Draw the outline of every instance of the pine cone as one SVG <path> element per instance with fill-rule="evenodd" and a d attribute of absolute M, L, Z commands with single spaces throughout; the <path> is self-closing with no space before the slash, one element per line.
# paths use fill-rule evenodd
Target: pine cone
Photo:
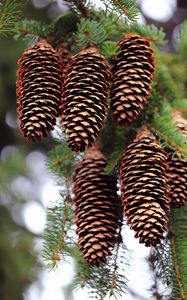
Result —
<path fill-rule="evenodd" d="M 122 201 L 124 209 L 124 212 L 127 218 L 127 222 L 135 232 L 135 237 L 140 238 L 140 243 L 145 243 L 146 246 L 155 246 L 163 238 L 163 234 L 167 229 L 167 225 L 168 219 L 167 214 L 169 206 L 169 202 L 168 193 L 169 193 L 168 178 L 166 172 L 167 166 L 166 159 L 167 159 L 166 155 L 156 140 L 152 137 L 150 137 L 150 133 L 144 126 L 138 133 L 134 140 L 129 144 L 123 156 L 120 169 L 120 176 L 122 197 Z"/>
<path fill-rule="evenodd" d="M 109 176 L 104 173 L 104 169 L 106 165 L 106 160 L 98 148 L 94 146 L 86 151 L 84 158 L 77 166 L 75 170 L 74 185 L 74 191 L 75 197 L 74 202 L 76 207 L 75 212 L 76 221 L 75 222 L 77 226 L 78 242 L 79 248 L 87 262 L 92 265 L 98 265 L 101 263 L 106 261 L 106 256 L 111 254 L 110 247 L 113 246 L 116 240 L 116 231 L 118 224 L 119 209 L 116 182 L 115 176 Z"/>
<path fill-rule="evenodd" d="M 174 152 L 169 149 L 166 150 L 168 157 L 168 162 L 169 166 L 168 173 L 170 177 L 170 181 L 169 181 L 171 188 L 170 195 L 169 193 L 171 207 L 175 208 L 183 206 L 187 200 L 187 159 L 183 159 L 178 157 L 179 156 L 174 155 Z M 175 111 L 173 114 L 173 121 L 176 126 L 181 133 L 187 138 L 187 120 L 183 118 L 182 114 L 179 112 Z"/>
<path fill-rule="evenodd" d="M 170 177 L 170 181 L 169 181 L 171 189 L 169 196 L 170 198 L 170 203 L 171 207 L 175 208 L 183 206 L 187 200 L 187 161 L 186 159 L 182 159 L 174 155 L 175 154 L 171 151 L 167 151 L 169 168 L 168 173 Z"/>
<path fill-rule="evenodd" d="M 122 125 L 128 125 L 134 120 L 141 114 L 143 110 L 148 97 L 150 94 L 151 84 L 155 67 L 153 52 L 150 47 L 150 44 L 148 40 L 138 35 L 127 34 L 124 39 L 119 42 L 120 51 L 115 60 L 112 72 L 113 74 L 113 83 L 111 89 L 111 106 L 113 117 L 117 124 Z"/>
<path fill-rule="evenodd" d="M 106 109 L 108 106 L 106 101 L 108 96 L 108 92 L 110 84 L 111 75 L 108 63 L 95 47 L 91 47 L 85 49 L 81 52 L 73 57 L 67 66 L 67 72 L 65 80 L 63 95 L 62 114 L 62 123 L 65 129 L 65 132 L 68 136 L 68 143 L 70 148 L 74 151 L 84 151 L 86 147 L 92 145 L 99 134 L 100 129 L 103 127 L 103 123 L 106 116 Z"/>
<path fill-rule="evenodd" d="M 18 79 L 16 85 L 16 92 L 18 97 L 17 101 L 19 106 L 17 110 L 19 114 L 20 128 L 25 138 L 33 142 L 40 139 L 44 136 L 47 136 L 50 130 L 52 130 L 56 122 L 56 117 L 60 116 L 61 95 L 62 89 L 62 72 L 60 63 L 60 59 L 51 45 L 44 40 L 42 40 L 25 50 L 21 58 L 18 62 L 19 68 L 17 72 Z"/>

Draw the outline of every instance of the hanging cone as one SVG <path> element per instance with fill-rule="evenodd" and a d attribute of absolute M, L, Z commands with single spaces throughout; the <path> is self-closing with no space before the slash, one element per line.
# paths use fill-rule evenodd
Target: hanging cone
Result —
<path fill-rule="evenodd" d="M 168 164 L 169 166 L 168 173 L 170 177 L 170 181 L 169 182 L 171 189 L 169 196 L 170 198 L 170 203 L 171 207 L 175 208 L 183 206 L 187 200 L 187 161 L 186 159 L 182 159 L 177 156 L 171 151 L 167 151 L 168 159 Z"/>
<path fill-rule="evenodd" d="M 18 97 L 17 101 L 19 106 L 17 110 L 19 114 L 20 128 L 25 138 L 32 142 L 39 140 L 43 137 L 48 135 L 49 131 L 52 130 L 56 122 L 56 117 L 60 116 L 61 95 L 62 89 L 62 72 L 60 63 L 60 59 L 50 44 L 46 40 L 42 40 L 25 50 L 21 58 L 18 62 L 19 68 L 17 72 L 18 79 L 16 85 L 16 92 Z"/>
<path fill-rule="evenodd" d="M 164 232 L 167 230 L 169 201 L 168 194 L 169 193 L 168 178 L 166 172 L 167 166 L 166 159 L 167 159 L 166 155 L 156 140 L 150 136 L 150 132 L 144 127 L 142 127 L 133 141 L 128 146 L 123 156 L 120 169 L 120 178 L 121 184 L 122 202 L 127 220 L 127 222 L 135 232 L 135 237 L 139 238 L 141 243 L 143 243 L 147 246 L 155 246 L 163 237 Z"/>
<path fill-rule="evenodd" d="M 91 47 L 85 49 L 81 52 L 73 57 L 67 66 L 63 95 L 62 116 L 62 123 L 65 129 L 65 133 L 67 134 L 69 147 L 74 151 L 84 151 L 86 147 L 91 146 L 99 134 L 100 129 L 103 127 L 103 123 L 106 116 L 107 100 L 110 83 L 111 75 L 108 63 L 102 55 L 98 51 L 95 47 Z"/>
<path fill-rule="evenodd" d="M 167 149 L 168 161 L 169 166 L 168 173 L 170 177 L 170 182 L 171 190 L 169 195 L 170 199 L 170 203 L 171 207 L 175 208 L 183 206 L 187 200 L 187 159 L 183 158 L 183 159 L 174 154 L 174 152 L 169 149 Z M 187 120 L 183 118 L 182 114 L 179 112 L 175 111 L 173 114 L 173 121 L 176 126 L 181 133 L 187 138 Z"/>
<path fill-rule="evenodd" d="M 118 224 L 119 211 L 116 180 L 113 176 L 109 176 L 104 173 L 104 169 L 106 165 L 106 160 L 103 155 L 97 147 L 93 146 L 86 151 L 84 158 L 77 166 L 75 170 L 74 185 L 74 191 L 75 197 L 74 202 L 76 207 L 75 212 L 76 221 L 75 222 L 77 226 L 78 242 L 79 248 L 87 262 L 92 265 L 98 265 L 101 263 L 106 261 L 106 256 L 111 254 L 110 248 L 113 246 L 116 240 L 116 232 Z"/>
<path fill-rule="evenodd" d="M 128 125 L 139 116 L 142 112 L 150 94 L 151 84 L 154 72 L 155 66 L 153 51 L 151 50 L 149 40 L 138 35 L 127 34 L 124 39 L 119 42 L 119 46 L 120 48 L 119 53 L 114 61 L 114 64 L 112 72 L 113 74 L 113 83 L 111 89 L 111 107 L 114 119 L 118 125 Z"/>

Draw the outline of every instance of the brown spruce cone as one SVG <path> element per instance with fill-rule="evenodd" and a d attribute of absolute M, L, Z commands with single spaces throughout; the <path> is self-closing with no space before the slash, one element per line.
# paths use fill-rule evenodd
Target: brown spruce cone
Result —
<path fill-rule="evenodd" d="M 175 208 L 183 206 L 187 200 L 187 161 L 186 159 L 182 159 L 175 155 L 174 155 L 173 151 L 167 151 L 169 168 L 168 171 L 170 178 L 169 185 L 170 183 L 171 190 L 169 195 L 170 199 L 170 203 L 171 207 Z"/>
<path fill-rule="evenodd" d="M 175 208 L 183 206 L 187 200 L 187 159 L 183 158 L 183 159 L 178 157 L 178 156 L 173 154 L 175 153 L 169 149 L 167 149 L 168 161 L 169 166 L 168 173 L 170 177 L 170 181 L 169 181 L 171 188 L 170 195 L 169 193 L 171 207 Z M 181 133 L 187 138 L 187 120 L 183 118 L 182 114 L 179 112 L 175 111 L 173 114 L 173 121 L 176 126 Z"/>
<path fill-rule="evenodd" d="M 111 89 L 111 107 L 114 119 L 118 125 L 128 125 L 134 120 L 141 114 L 143 110 L 148 97 L 150 94 L 151 84 L 155 68 L 155 64 L 153 52 L 147 39 L 137 35 L 127 34 L 124 39 L 119 42 L 120 49 L 118 54 L 114 61 L 114 65 L 112 70 L 113 76 L 113 83 Z"/>
<path fill-rule="evenodd" d="M 17 110 L 19 114 L 20 128 L 25 138 L 32 142 L 39 140 L 43 137 L 48 135 L 49 131 L 52 130 L 56 122 L 56 117 L 60 116 L 60 111 L 62 87 L 62 73 L 60 59 L 56 52 L 48 42 L 44 40 L 41 40 L 31 47 L 25 50 L 21 58 L 18 62 L 19 68 L 17 72 L 18 79 L 16 85 L 16 92 L 18 97 L 17 101 L 19 106 Z"/>
<path fill-rule="evenodd" d="M 65 133 L 67 134 L 69 147 L 74 151 L 84 151 L 86 147 L 91 146 L 99 134 L 100 129 L 103 127 L 103 123 L 106 116 L 107 100 L 111 77 L 109 65 L 103 56 L 99 53 L 97 49 L 93 47 L 88 47 L 73 57 L 67 66 L 63 93 L 62 116 L 62 123 L 65 129 Z"/>
<path fill-rule="evenodd" d="M 143 243 L 147 246 L 154 246 L 159 243 L 163 236 L 164 232 L 167 230 L 169 202 L 168 194 L 169 194 L 168 178 L 166 173 L 167 165 L 166 161 L 167 159 L 166 155 L 159 144 L 154 138 L 150 136 L 150 132 L 144 127 L 142 127 L 133 141 L 128 146 L 123 156 L 120 169 L 120 178 L 121 184 L 122 202 L 127 220 L 127 222 L 135 232 L 135 237 L 139 238 L 141 243 Z"/>
<path fill-rule="evenodd" d="M 75 222 L 77 226 L 78 242 L 79 248 L 87 262 L 92 265 L 98 265 L 101 263 L 106 261 L 106 256 L 112 254 L 110 249 L 116 241 L 116 232 L 118 225 L 119 209 L 117 191 L 115 176 L 109 176 L 104 173 L 104 169 L 106 165 L 106 159 L 96 146 L 93 146 L 86 151 L 84 158 L 77 166 L 75 170 L 74 185 L 74 191 L 75 197 L 74 202 L 76 207 L 75 212 L 76 221 Z"/>

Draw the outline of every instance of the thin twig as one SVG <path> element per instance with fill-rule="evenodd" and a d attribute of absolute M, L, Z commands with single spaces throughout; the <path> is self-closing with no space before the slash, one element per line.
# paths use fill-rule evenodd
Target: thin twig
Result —
<path fill-rule="evenodd" d="M 159 136 L 163 138 L 168 144 L 172 145 L 174 149 L 178 150 L 179 152 L 183 154 L 186 153 L 186 150 L 179 146 L 171 139 L 163 133 L 157 129 L 151 126 L 149 126 L 150 130 L 157 133 L 158 135 Z"/>
<path fill-rule="evenodd" d="M 172 228 L 171 244 L 172 246 L 172 252 L 174 267 L 176 275 L 176 279 L 178 283 L 180 294 L 181 300 L 187 300 L 187 296 L 186 298 L 184 290 L 183 286 L 183 282 L 182 281 L 180 267 L 178 263 L 176 249 L 176 242 L 175 238 L 176 234 L 174 229 Z"/>

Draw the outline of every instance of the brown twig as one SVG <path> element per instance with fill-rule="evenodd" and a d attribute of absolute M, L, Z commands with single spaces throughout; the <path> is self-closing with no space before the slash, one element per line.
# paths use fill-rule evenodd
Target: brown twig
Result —
<path fill-rule="evenodd" d="M 167 144 L 173 145 L 171 146 L 179 152 L 183 154 L 186 153 L 186 150 L 179 146 L 172 140 L 167 136 L 161 132 L 159 130 L 154 128 L 155 127 L 149 126 L 150 130 L 157 133 L 158 135 L 159 136 L 165 140 L 167 142 L 169 143 Z"/>

